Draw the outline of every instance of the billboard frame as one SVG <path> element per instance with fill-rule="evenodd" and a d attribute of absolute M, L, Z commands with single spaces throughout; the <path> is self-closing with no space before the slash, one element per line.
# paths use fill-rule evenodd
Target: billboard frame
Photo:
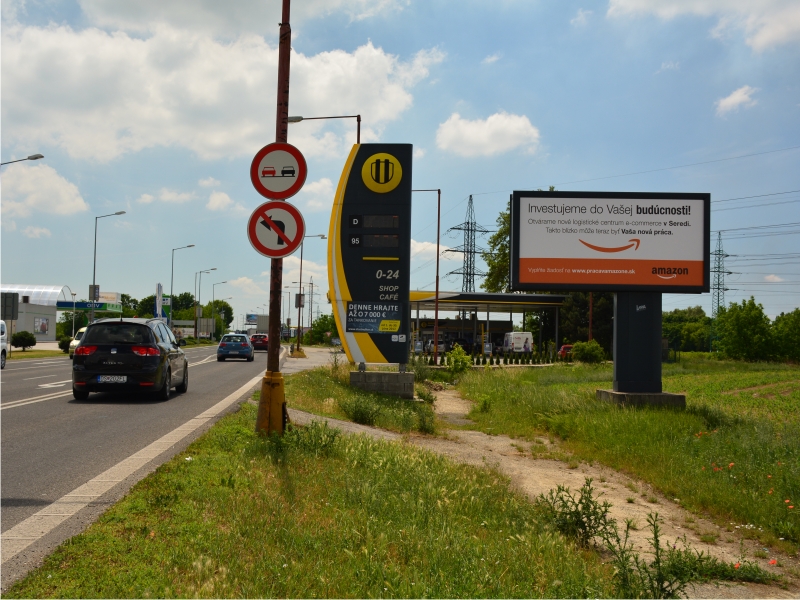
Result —
<path fill-rule="evenodd" d="M 514 191 L 510 198 L 510 290 L 515 291 L 598 291 L 616 292 L 621 291 L 671 293 L 706 293 L 710 291 L 710 193 L 619 192 L 553 191 L 539 191 Z M 632 285 L 610 284 L 524 283 L 520 281 L 520 203 L 523 198 L 580 199 L 578 198 L 609 200 L 650 200 L 669 201 L 702 200 L 703 204 L 704 229 L 703 234 L 703 286 Z"/>

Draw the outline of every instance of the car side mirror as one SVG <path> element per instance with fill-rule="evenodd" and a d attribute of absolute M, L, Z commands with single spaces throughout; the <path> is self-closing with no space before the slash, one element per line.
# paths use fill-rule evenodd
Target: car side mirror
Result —
<path fill-rule="evenodd" d="M 186 346 L 186 341 L 184 339 L 180 339 L 178 342 L 178 345 L 181 346 Z"/>

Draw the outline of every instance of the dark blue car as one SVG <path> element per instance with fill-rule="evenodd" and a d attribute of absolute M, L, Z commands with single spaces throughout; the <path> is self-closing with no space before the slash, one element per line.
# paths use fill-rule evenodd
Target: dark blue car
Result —
<path fill-rule="evenodd" d="M 222 338 L 218 346 L 217 353 L 217 360 L 221 362 L 229 358 L 242 358 L 251 363 L 254 359 L 254 349 L 250 341 L 246 335 L 242 334 L 225 334 Z"/>

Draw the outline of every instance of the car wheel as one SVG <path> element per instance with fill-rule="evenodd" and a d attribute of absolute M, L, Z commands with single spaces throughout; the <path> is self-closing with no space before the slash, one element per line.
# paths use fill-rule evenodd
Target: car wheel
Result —
<path fill-rule="evenodd" d="M 247 359 L 248 362 L 253 362 L 254 360 L 254 353 L 249 357 Z"/>
<path fill-rule="evenodd" d="M 218 356 L 217 359 L 218 362 L 222 362 L 226 359 L 224 357 L 220 356 Z"/>
<path fill-rule="evenodd" d="M 7 352 L 3 351 L 0 356 L 0 369 L 4 369 L 6 364 L 6 353 Z"/>
<path fill-rule="evenodd" d="M 171 372 L 169 368 L 167 368 L 164 384 L 161 389 L 157 393 L 159 400 L 164 401 L 168 401 L 170 396 L 170 392 Z"/>
<path fill-rule="evenodd" d="M 80 391 L 74 388 L 73 388 L 72 392 L 75 400 L 84 400 L 88 399 L 89 393 L 88 391 L 82 390 Z"/>
<path fill-rule="evenodd" d="M 188 389 L 188 363 L 186 363 L 184 369 L 184 374 L 182 383 L 175 387 L 178 393 L 185 393 Z"/>

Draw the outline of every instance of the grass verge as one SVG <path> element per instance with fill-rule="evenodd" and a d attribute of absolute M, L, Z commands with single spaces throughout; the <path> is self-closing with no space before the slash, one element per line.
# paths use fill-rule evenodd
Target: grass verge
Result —
<path fill-rule="evenodd" d="M 464 375 L 459 387 L 464 396 L 477 402 L 470 416 L 481 430 L 530 438 L 546 430 L 563 439 L 567 449 L 585 461 L 597 460 L 647 481 L 688 508 L 709 513 L 732 528 L 740 528 L 746 536 L 777 544 L 781 538 L 800 543 L 800 410 L 800 367 L 765 363 L 747 364 L 689 356 L 679 364 L 664 366 L 665 391 L 687 393 L 687 411 L 678 411 L 650 408 L 622 408 L 595 401 L 594 389 L 611 385 L 612 374 L 610 366 L 559 365 L 546 370 L 494 371 L 473 371 Z"/>
<path fill-rule="evenodd" d="M 15 349 L 6 356 L 8 360 L 38 359 L 47 358 L 58 358 L 56 357 L 68 358 L 68 354 L 60 350 L 28 350 L 23 352 L 22 350 Z"/>
<path fill-rule="evenodd" d="M 213 429 L 140 483 L 86 531 L 59 547 L 38 569 L 9 589 L 5 597 L 539 597 L 607 597 L 613 594 L 610 571 L 593 552 L 579 550 L 554 530 L 541 509 L 510 491 L 504 478 L 488 470 L 456 465 L 436 455 L 400 444 L 375 441 L 362 436 L 343 436 L 319 423 L 271 440 L 254 436 L 255 406 L 243 405 L 240 411 L 222 419 Z"/>
<path fill-rule="evenodd" d="M 332 365 L 302 372 L 286 377 L 285 384 L 287 403 L 289 407 L 310 412 L 314 414 L 352 421 L 366 425 L 375 426 L 402 433 L 413 431 L 424 433 L 435 433 L 435 416 L 430 403 L 409 400 L 387 395 L 358 390 L 349 386 L 349 375 L 350 367 L 345 363 L 333 363 Z"/>

